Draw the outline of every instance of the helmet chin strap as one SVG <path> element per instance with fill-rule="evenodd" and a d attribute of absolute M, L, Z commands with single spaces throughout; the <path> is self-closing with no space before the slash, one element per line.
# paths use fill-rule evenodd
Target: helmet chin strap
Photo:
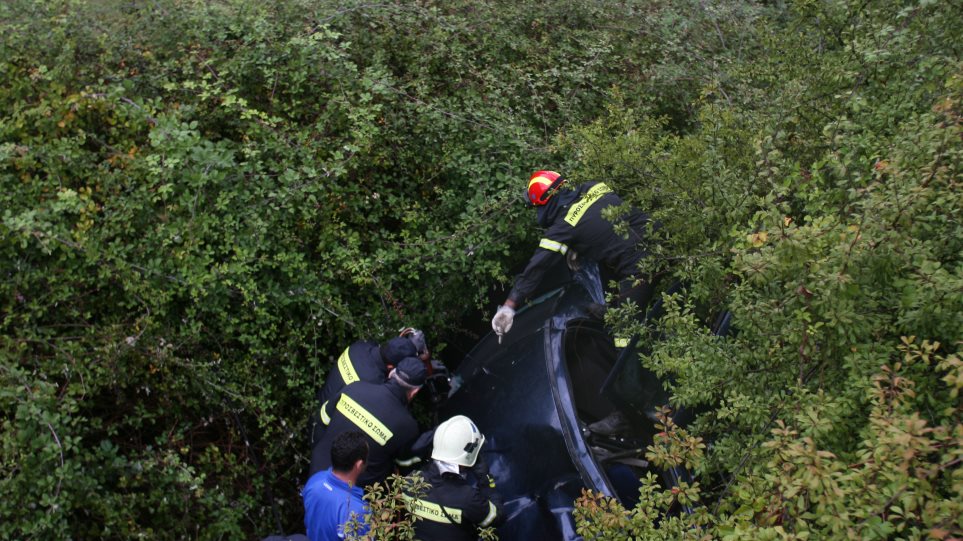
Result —
<path fill-rule="evenodd" d="M 539 198 L 539 202 L 543 202 L 547 201 L 551 194 L 565 181 L 564 177 L 560 175 L 559 177 L 552 182 L 549 186 L 542 194 Z"/>

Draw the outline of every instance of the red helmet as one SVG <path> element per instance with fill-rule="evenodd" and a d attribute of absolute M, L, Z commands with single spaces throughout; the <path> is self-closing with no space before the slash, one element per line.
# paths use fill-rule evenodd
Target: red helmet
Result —
<path fill-rule="evenodd" d="M 528 198 L 532 205 L 538 206 L 545 205 L 557 189 L 565 180 L 559 173 L 553 171 L 541 170 L 534 173 L 530 178 L 528 186 Z"/>

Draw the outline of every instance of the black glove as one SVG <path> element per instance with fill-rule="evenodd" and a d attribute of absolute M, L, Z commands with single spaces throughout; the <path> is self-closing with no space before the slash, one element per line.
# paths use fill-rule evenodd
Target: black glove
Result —
<path fill-rule="evenodd" d="M 432 451 L 433 438 L 435 429 L 433 428 L 422 433 L 411 446 L 411 454 L 418 457 L 424 461 L 428 460 Z"/>
<path fill-rule="evenodd" d="M 495 483 L 494 479 L 490 474 L 488 465 L 482 454 L 479 454 L 474 465 L 471 470 L 478 482 L 490 488 L 495 488 Z"/>
<path fill-rule="evenodd" d="M 485 459 L 483 454 L 479 453 L 476 459 L 476 463 L 472 466 L 471 470 L 475 475 L 480 477 L 489 475 L 489 467 Z"/>

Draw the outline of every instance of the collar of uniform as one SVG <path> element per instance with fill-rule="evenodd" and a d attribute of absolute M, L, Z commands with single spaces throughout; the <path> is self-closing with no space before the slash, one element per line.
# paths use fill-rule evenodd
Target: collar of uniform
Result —
<path fill-rule="evenodd" d="M 385 385 L 393 395 L 397 397 L 403 405 L 407 406 L 406 390 L 393 380 L 389 380 Z"/>
<path fill-rule="evenodd" d="M 450 473 L 460 475 L 460 469 L 458 465 L 443 461 L 439 460 L 435 460 L 436 467 L 441 474 Z"/>
<path fill-rule="evenodd" d="M 552 224 L 562 209 L 566 208 L 574 202 L 583 193 L 585 184 L 576 188 L 571 188 L 561 187 L 556 194 L 552 196 L 546 204 L 538 207 L 536 211 L 538 225 L 544 228 Z"/>
<path fill-rule="evenodd" d="M 430 482 L 433 479 L 437 481 L 437 479 L 444 479 L 465 482 L 466 478 L 458 472 L 457 466 L 455 466 L 456 470 L 454 471 L 442 468 L 439 460 L 432 460 L 426 470 L 426 476 Z"/>

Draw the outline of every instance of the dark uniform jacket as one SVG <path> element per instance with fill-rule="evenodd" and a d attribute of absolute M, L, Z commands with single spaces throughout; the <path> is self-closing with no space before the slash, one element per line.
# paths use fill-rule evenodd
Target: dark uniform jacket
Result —
<path fill-rule="evenodd" d="M 318 397 L 321 404 L 328 400 L 334 395 L 340 392 L 346 385 L 358 381 L 362 381 L 379 384 L 385 382 L 387 375 L 387 368 L 380 352 L 380 345 L 372 341 L 360 341 L 352 344 L 343 351 L 328 374 L 324 384 L 319 393 Z"/>
<path fill-rule="evenodd" d="M 394 380 L 379 384 L 365 382 L 356 382 L 347 386 L 339 393 L 331 397 L 320 411 L 321 421 L 327 425 L 323 435 L 313 448 L 310 475 L 330 467 L 330 453 L 333 440 L 341 433 L 352 430 L 359 431 L 365 435 L 369 445 L 369 455 L 366 469 L 358 480 L 358 485 L 365 486 L 384 481 L 393 470 L 396 462 L 401 466 L 413 461 L 411 449 L 419 434 L 417 423 L 408 410 L 405 390 Z"/>
<path fill-rule="evenodd" d="M 505 520 L 501 500 L 485 478 L 474 484 L 462 476 L 451 472 L 439 473 L 436 461 L 431 461 L 422 471 L 422 476 L 430 485 L 428 491 L 419 498 L 408 497 L 410 507 L 414 515 L 421 519 L 415 522 L 415 539 L 422 541 L 454 541 L 478 539 L 478 527 L 496 526 Z"/>
<path fill-rule="evenodd" d="M 329 372 L 324 384 L 317 394 L 317 406 L 312 413 L 309 421 L 310 433 L 310 443 L 313 447 L 322 437 L 325 429 L 324 424 L 320 422 L 319 410 L 330 398 L 340 392 L 346 385 L 358 381 L 363 381 L 371 383 L 384 383 L 387 377 L 387 368 L 380 352 L 380 345 L 372 341 L 361 341 L 353 343 L 342 352 Z"/>
<path fill-rule="evenodd" d="M 546 271 L 562 260 L 569 250 L 576 250 L 580 259 L 595 261 L 611 270 L 619 280 L 635 275 L 638 262 L 645 254 L 638 246 L 643 237 L 648 217 L 636 209 L 632 209 L 620 218 L 628 225 L 628 239 L 615 231 L 613 223 L 603 217 L 602 212 L 605 208 L 623 204 L 622 200 L 606 184 L 598 182 L 587 182 L 572 190 L 562 190 L 550 199 L 547 204 L 538 208 L 538 224 L 546 229 L 537 249 L 509 295 L 512 302 L 521 303 L 534 292 Z"/>

